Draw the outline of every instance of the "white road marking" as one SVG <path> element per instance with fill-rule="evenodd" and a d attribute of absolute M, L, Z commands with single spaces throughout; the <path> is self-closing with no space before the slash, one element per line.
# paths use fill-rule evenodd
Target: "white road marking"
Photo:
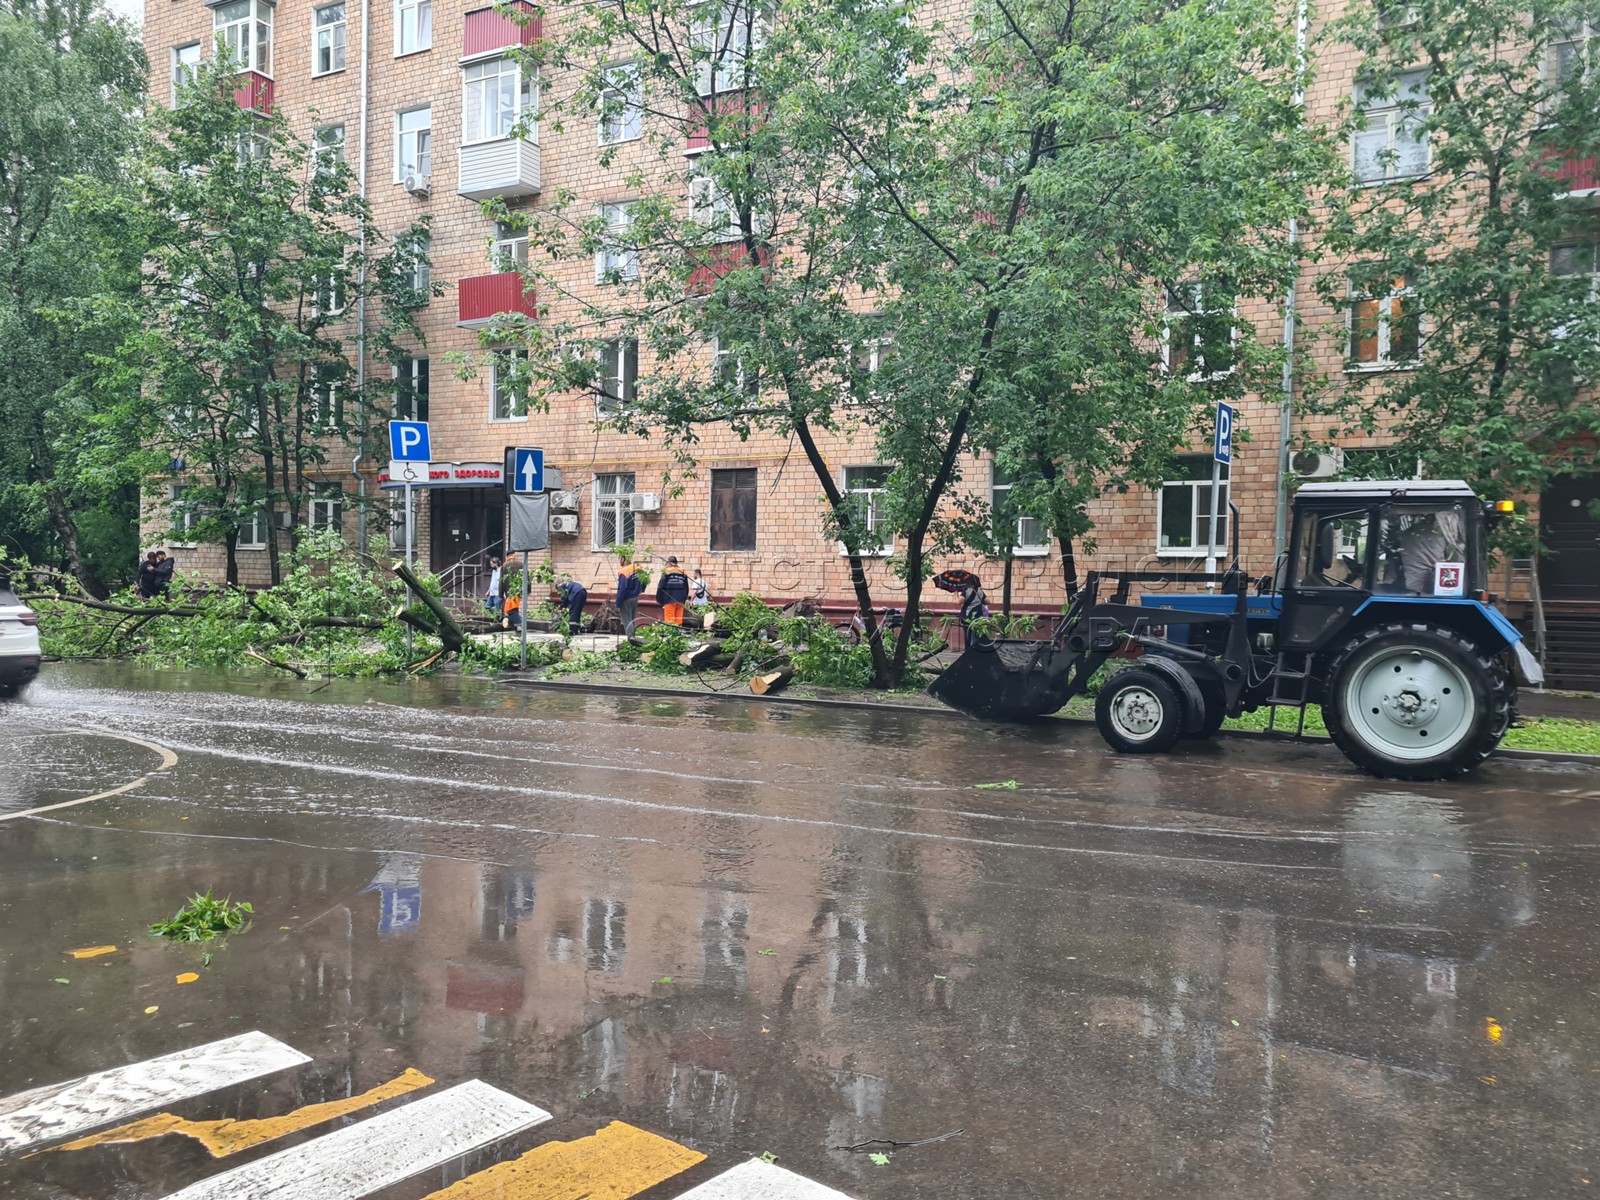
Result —
<path fill-rule="evenodd" d="M 473 1080 L 196 1183 L 172 1195 L 168 1200 L 352 1200 L 395 1184 L 430 1168 L 440 1166 L 467 1152 L 551 1119 L 550 1113 L 478 1080 Z"/>
<path fill-rule="evenodd" d="M 312 1061 L 309 1057 L 262 1033 L 252 1032 L 0 1099 L 0 1155 L 128 1119 L 149 1109 L 166 1106 L 212 1091 Z"/>
<path fill-rule="evenodd" d="M 851 1200 L 844 1193 L 824 1186 L 797 1174 L 757 1159 L 752 1159 L 682 1194 L 677 1200 Z"/>

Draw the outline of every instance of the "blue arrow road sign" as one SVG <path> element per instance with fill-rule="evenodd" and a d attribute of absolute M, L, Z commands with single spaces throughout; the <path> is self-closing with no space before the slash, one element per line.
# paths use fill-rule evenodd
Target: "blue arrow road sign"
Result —
<path fill-rule="evenodd" d="M 391 458 L 400 461 L 430 462 L 432 458 L 430 445 L 429 426 L 427 422 L 393 420 L 389 422 L 391 444 Z"/>
<path fill-rule="evenodd" d="M 540 448 L 517 448 L 515 452 L 512 488 L 515 493 L 537 493 L 544 491 L 544 451 Z"/>
<path fill-rule="evenodd" d="M 1214 458 L 1217 463 L 1231 466 L 1231 455 L 1233 435 L 1234 409 L 1224 402 L 1218 402 L 1217 407 L 1214 446 Z"/>

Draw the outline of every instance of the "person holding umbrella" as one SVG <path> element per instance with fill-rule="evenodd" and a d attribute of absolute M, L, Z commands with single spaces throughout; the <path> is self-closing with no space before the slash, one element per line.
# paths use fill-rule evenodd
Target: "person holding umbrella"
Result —
<path fill-rule="evenodd" d="M 973 572 L 958 568 L 948 570 L 935 576 L 932 581 L 935 586 L 943 590 L 959 594 L 961 602 L 958 612 L 958 619 L 966 635 L 970 636 L 971 621 L 990 615 L 979 577 Z"/>

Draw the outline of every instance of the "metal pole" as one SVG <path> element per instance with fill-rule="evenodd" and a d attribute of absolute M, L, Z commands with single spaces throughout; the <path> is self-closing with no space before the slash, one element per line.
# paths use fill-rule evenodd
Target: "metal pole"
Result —
<path fill-rule="evenodd" d="M 520 667 L 525 670 L 527 659 L 527 640 L 528 618 L 527 610 L 529 590 L 529 552 L 525 550 L 523 556 L 521 587 L 521 607 L 520 611 L 521 637 L 521 652 Z"/>
<path fill-rule="evenodd" d="M 411 469 L 408 465 L 405 469 L 407 476 L 404 487 L 405 523 L 405 546 L 406 564 L 409 569 L 413 561 L 413 517 Z M 412 651 L 412 626 L 406 625 L 406 643 L 408 658 Z M 408 608 L 414 603 L 409 583 L 406 590 Z"/>
<path fill-rule="evenodd" d="M 1275 505 L 1275 531 L 1274 570 L 1287 549 L 1291 453 L 1290 445 L 1293 429 L 1293 407 L 1295 396 L 1295 344 L 1297 317 L 1298 243 L 1298 221 L 1292 218 L 1288 225 L 1287 244 L 1291 273 L 1284 301 L 1283 328 L 1284 360 L 1281 385 L 1277 482 Z M 1308 35 L 1308 0 L 1298 0 L 1296 11 L 1296 79 L 1294 102 L 1297 108 L 1303 107 Z"/>
<path fill-rule="evenodd" d="M 1205 569 L 1208 575 L 1214 575 L 1216 571 L 1217 540 L 1216 529 L 1218 518 L 1220 484 L 1221 480 L 1221 462 L 1214 456 L 1211 482 L 1207 553 Z M 1214 580 L 1207 583 L 1207 591 L 1214 591 L 1216 586 Z"/>

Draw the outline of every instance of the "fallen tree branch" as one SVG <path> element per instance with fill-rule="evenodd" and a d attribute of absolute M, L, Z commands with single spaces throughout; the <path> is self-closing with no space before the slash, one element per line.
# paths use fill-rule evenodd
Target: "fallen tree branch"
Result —
<path fill-rule="evenodd" d="M 434 616 L 438 623 L 437 633 L 446 651 L 460 652 L 466 636 L 455 617 L 443 603 L 423 586 L 411 568 L 402 563 L 396 563 L 393 568 L 395 574 L 411 589 L 412 593 Z"/>
<path fill-rule="evenodd" d="M 293 674 L 301 680 L 307 679 L 307 672 L 290 664 L 279 661 L 262 654 L 252 648 L 246 650 L 246 655 L 273 667 Z"/>
<path fill-rule="evenodd" d="M 848 1146 L 831 1147 L 836 1150 L 855 1153 L 867 1152 L 875 1147 L 886 1147 L 896 1150 L 918 1147 L 935 1144 L 952 1139 L 963 1134 L 965 1129 L 958 1129 L 934 1137 L 910 1141 L 898 1141 L 886 1139 L 875 1139 Z"/>

